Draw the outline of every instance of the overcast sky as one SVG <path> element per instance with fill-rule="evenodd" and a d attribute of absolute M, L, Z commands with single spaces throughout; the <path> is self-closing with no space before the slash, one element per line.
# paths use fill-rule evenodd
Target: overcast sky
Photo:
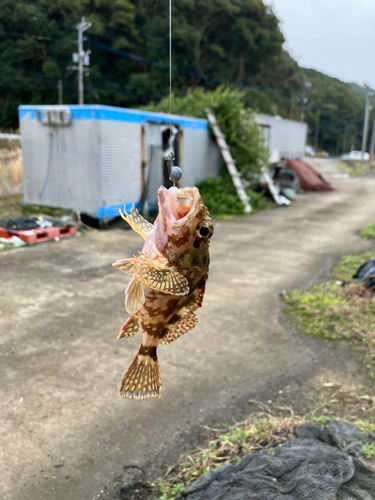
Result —
<path fill-rule="evenodd" d="M 281 22 L 281 28 L 286 39 L 285 48 L 301 66 L 315 69 L 348 82 L 353 81 L 361 85 L 365 82 L 375 89 L 375 0 L 265 0 L 265 3 L 272 5 L 275 13 Z"/>

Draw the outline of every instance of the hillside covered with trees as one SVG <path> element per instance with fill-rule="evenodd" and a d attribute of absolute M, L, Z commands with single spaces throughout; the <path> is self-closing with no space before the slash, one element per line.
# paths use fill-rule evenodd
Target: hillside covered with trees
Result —
<path fill-rule="evenodd" d="M 156 0 L 58 0 L 49 3 L 45 0 L 3 0 L 0 5 L 0 127 L 18 127 L 17 108 L 20 104 L 56 104 L 58 100 L 58 85 L 61 80 L 64 103 L 77 103 L 77 75 L 72 62 L 72 53 L 77 51 L 77 31 L 75 27 L 83 15 L 93 25 L 85 34 L 85 50 L 90 50 L 90 68 L 85 77 L 85 102 L 108 104 L 116 106 L 136 107 L 161 100 L 169 92 L 169 76 L 168 3 Z M 223 84 L 239 88 L 244 92 L 246 104 L 254 110 L 299 120 L 304 114 L 309 126 L 309 141 L 314 145 L 316 126 L 319 122 L 318 146 L 333 153 L 359 143 L 365 101 L 346 84 L 315 71 L 301 69 L 283 48 L 284 37 L 280 30 L 279 21 L 269 6 L 264 5 L 263 0 L 180 0 L 172 3 L 173 71 L 173 91 L 176 96 L 184 96 L 189 88 L 214 89 Z M 313 84 L 306 91 L 306 82 Z"/>

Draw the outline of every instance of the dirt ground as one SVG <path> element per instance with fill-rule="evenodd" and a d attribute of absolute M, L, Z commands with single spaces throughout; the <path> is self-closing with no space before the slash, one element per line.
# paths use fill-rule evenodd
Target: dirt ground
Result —
<path fill-rule="evenodd" d="M 142 240 L 131 231 L 111 230 L 0 254 L 1 297 L 0 306 L 0 379 L 0 422 L 0 489 L 3 500 L 89 500 L 100 497 L 114 497 L 114 483 L 119 487 L 126 480 L 123 467 L 130 464 L 144 467 L 147 474 L 158 474 L 203 436 L 202 424 L 210 425 L 242 418 L 254 410 L 252 400 L 293 405 L 300 414 L 319 406 L 321 397 L 311 389 L 329 381 L 342 386 L 357 385 L 369 386 L 370 382 L 355 355 L 345 349 L 320 340 L 301 336 L 281 323 L 279 294 L 286 290 L 306 288 L 341 255 L 375 249 L 374 242 L 360 238 L 356 231 L 375 219 L 374 189 L 375 176 L 339 179 L 336 192 L 301 194 L 291 207 L 261 212 L 253 216 L 215 222 L 215 233 L 212 240 L 210 276 L 203 308 L 198 312 L 199 326 L 176 342 L 158 350 L 164 389 L 161 400 L 127 401 L 117 395 L 118 381 L 138 350 L 140 337 L 116 341 L 117 334 L 126 317 L 123 291 L 128 281 L 128 277 L 110 266 L 113 261 L 133 255 L 141 248 Z"/>

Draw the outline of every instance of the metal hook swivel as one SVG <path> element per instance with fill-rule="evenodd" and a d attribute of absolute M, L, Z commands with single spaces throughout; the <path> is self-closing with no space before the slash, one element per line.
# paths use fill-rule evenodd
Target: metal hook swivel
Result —
<path fill-rule="evenodd" d="M 173 185 L 181 179 L 182 175 L 182 173 L 181 169 L 177 166 L 173 165 L 173 161 L 175 160 L 173 153 L 171 150 L 165 158 L 168 164 L 169 178 L 172 183 L 173 181 Z"/>

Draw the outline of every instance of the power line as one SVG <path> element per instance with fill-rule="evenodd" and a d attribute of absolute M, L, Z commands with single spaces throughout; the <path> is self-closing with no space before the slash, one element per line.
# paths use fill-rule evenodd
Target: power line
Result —
<path fill-rule="evenodd" d="M 208 75 L 194 71 L 178 67 L 172 66 L 171 67 L 167 64 L 147 58 L 122 50 L 113 48 L 100 42 L 90 39 L 91 44 L 102 50 L 110 52 L 133 60 L 139 62 L 143 62 L 161 69 L 175 72 L 187 76 L 192 76 L 204 80 L 223 84 L 236 86 L 240 88 L 262 91 L 269 93 L 281 94 L 290 96 L 294 94 L 294 92 L 287 90 L 275 89 L 229 81 L 216 76 Z M 60 42 L 64 41 L 62 38 L 58 39 L 34 35 L 14 33 L 1 30 L 0 34 L 23 38 L 31 38 L 39 41 Z"/>
<path fill-rule="evenodd" d="M 134 98 L 139 101 L 145 104 L 148 102 L 146 99 L 130 91 L 129 91 L 120 85 L 95 72 L 95 71 L 91 70 L 91 75 L 99 79 L 119 92 Z"/>
<path fill-rule="evenodd" d="M 41 36 L 37 35 L 19 34 L 20 33 L 9 32 L 1 30 L 0 33 L 1 34 L 5 34 L 11 36 L 25 38 L 30 38 L 42 41 L 61 41 L 61 39 L 55 39 Z"/>
<path fill-rule="evenodd" d="M 139 62 L 143 62 L 153 66 L 179 73 L 188 76 L 193 76 L 197 78 L 227 85 L 233 85 L 245 89 L 265 91 L 265 92 L 282 94 L 287 95 L 292 95 L 294 92 L 287 90 L 283 90 L 273 89 L 238 83 L 239 82 L 231 82 L 218 77 L 212 76 L 173 66 L 170 68 L 168 64 L 163 63 L 127 52 L 119 49 L 115 49 L 99 42 L 90 39 L 91 44 L 101 49 Z"/>

